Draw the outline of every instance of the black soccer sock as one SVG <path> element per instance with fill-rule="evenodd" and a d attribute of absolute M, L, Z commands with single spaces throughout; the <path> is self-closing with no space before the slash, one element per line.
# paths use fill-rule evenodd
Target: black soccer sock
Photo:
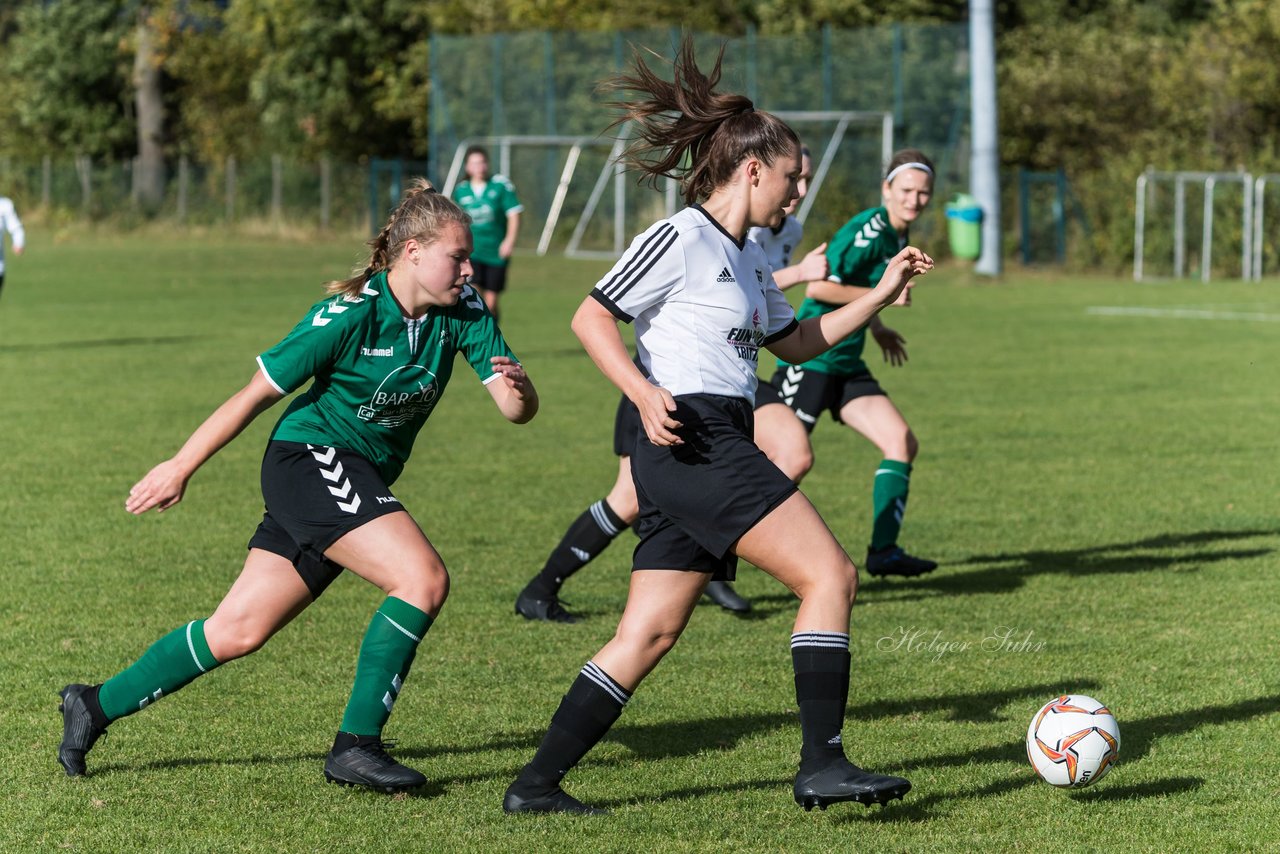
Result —
<path fill-rule="evenodd" d="M 528 792 L 539 792 L 554 789 L 564 777 L 601 739 L 620 716 L 630 694 L 593 662 L 588 661 L 562 700 L 534 757 L 522 770 L 514 785 Z"/>
<path fill-rule="evenodd" d="M 797 697 L 803 736 L 801 756 L 801 770 L 808 770 L 825 765 L 833 760 L 844 758 L 841 732 L 847 703 L 850 671 L 849 634 L 834 632 L 810 631 L 793 633 L 791 644 Z"/>
<path fill-rule="evenodd" d="M 526 590 L 537 598 L 547 598 L 557 595 L 564 581 L 588 563 L 608 546 L 616 537 L 629 527 L 628 523 L 619 518 L 605 500 L 601 499 L 593 504 L 573 522 L 560 542 L 550 555 L 543 569 L 529 584 Z"/>

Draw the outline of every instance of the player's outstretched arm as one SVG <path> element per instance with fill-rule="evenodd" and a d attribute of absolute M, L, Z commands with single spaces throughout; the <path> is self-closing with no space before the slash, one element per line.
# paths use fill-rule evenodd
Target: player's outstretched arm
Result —
<path fill-rule="evenodd" d="M 768 348 L 779 357 L 794 364 L 802 363 L 821 353 L 869 322 L 879 311 L 895 302 L 914 277 L 932 270 L 933 260 L 916 247 L 906 247 L 894 257 L 876 286 L 835 311 L 802 321 L 791 334 L 770 344 Z"/>
<path fill-rule="evenodd" d="M 501 378 L 489 382 L 486 387 L 498 408 L 505 418 L 513 423 L 522 424 L 531 420 L 539 409 L 539 399 L 535 388 L 521 365 L 508 357 L 496 356 L 490 359 L 494 371 Z"/>
<path fill-rule="evenodd" d="M 647 437 L 655 445 L 666 446 L 684 444 L 673 431 L 683 425 L 671 416 L 676 407 L 670 392 L 649 382 L 633 364 L 617 325 L 617 319 L 602 305 L 593 298 L 587 297 L 575 314 L 572 323 L 573 330 L 596 365 L 639 409 Z"/>
<path fill-rule="evenodd" d="M 798 284 L 826 279 L 830 272 L 828 260 L 826 254 L 827 243 L 825 242 L 812 250 L 798 263 L 773 272 L 774 281 L 780 289 L 785 290 Z"/>
<path fill-rule="evenodd" d="M 283 397 L 259 371 L 244 388 L 234 394 L 200 425 L 174 457 L 157 465 L 131 489 L 125 504 L 127 512 L 139 515 L 153 508 L 163 511 L 175 505 L 182 499 L 188 480 L 200 466 L 239 434 L 258 415 Z"/>
<path fill-rule="evenodd" d="M 868 329 L 883 352 L 884 360 L 894 366 L 901 366 L 907 362 L 906 340 L 901 334 L 885 325 L 880 315 L 876 315 L 868 325 Z M 895 304 L 900 304 L 901 297 Z"/>

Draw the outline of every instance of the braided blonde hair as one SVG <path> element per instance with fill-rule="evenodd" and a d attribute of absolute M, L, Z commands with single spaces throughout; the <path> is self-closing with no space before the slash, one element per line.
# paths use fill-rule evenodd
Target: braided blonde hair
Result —
<path fill-rule="evenodd" d="M 373 250 L 365 265 L 354 269 L 348 279 L 331 281 L 326 284 L 326 294 L 352 296 L 358 295 L 367 281 L 376 274 L 389 269 L 400 256 L 409 240 L 415 239 L 424 244 L 434 243 L 448 224 L 456 223 L 464 227 L 470 227 L 471 218 L 451 199 L 438 192 L 428 180 L 418 177 L 405 192 L 401 201 L 377 235 L 367 243 Z"/>

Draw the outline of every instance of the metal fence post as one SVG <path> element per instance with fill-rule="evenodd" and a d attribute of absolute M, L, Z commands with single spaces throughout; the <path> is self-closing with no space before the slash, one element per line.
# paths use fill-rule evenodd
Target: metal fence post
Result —
<path fill-rule="evenodd" d="M 91 173 L 92 165 L 91 157 L 84 155 L 77 155 L 75 159 L 76 169 L 81 189 L 81 209 L 83 218 L 88 220 L 91 210 L 92 177 Z"/>
<path fill-rule="evenodd" d="M 187 215 L 188 199 L 189 167 L 189 158 L 185 153 L 179 156 L 178 171 L 177 206 L 176 215 L 179 223 L 185 223 Z"/>
<path fill-rule="evenodd" d="M 234 155 L 229 155 L 226 161 L 225 190 L 225 219 L 228 224 L 232 223 L 235 218 L 236 184 L 236 159 Z"/>
<path fill-rule="evenodd" d="M 331 219 L 331 160 L 326 154 L 320 161 L 320 227 L 325 230 L 329 230 Z"/>
<path fill-rule="evenodd" d="M 283 166 L 281 154 L 274 154 L 271 158 L 271 217 L 273 224 L 278 227 L 282 225 L 283 189 Z"/>

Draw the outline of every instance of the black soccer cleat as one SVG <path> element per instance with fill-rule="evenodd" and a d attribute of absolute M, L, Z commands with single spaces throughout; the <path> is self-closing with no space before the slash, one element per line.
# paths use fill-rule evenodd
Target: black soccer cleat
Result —
<path fill-rule="evenodd" d="M 580 618 L 576 615 L 566 611 L 559 599 L 554 594 L 546 598 L 538 598 L 529 592 L 527 588 L 519 594 L 515 603 L 515 613 L 529 620 L 555 622 L 570 624 L 578 622 Z"/>
<path fill-rule="evenodd" d="M 746 613 L 751 611 L 751 603 L 735 591 L 727 581 L 712 581 L 708 583 L 703 594 L 722 608 L 734 613 Z"/>
<path fill-rule="evenodd" d="M 345 749 L 330 752 L 324 765 L 324 776 L 328 782 L 346 786 L 357 786 L 387 793 L 395 793 L 421 787 L 427 783 L 427 778 L 418 771 L 403 765 L 387 754 L 385 748 L 390 745 L 375 738 L 364 743 L 358 743 Z"/>
<path fill-rule="evenodd" d="M 86 755 L 100 737 L 106 734 L 107 728 L 95 725 L 87 704 L 83 697 L 84 692 L 90 690 L 91 686 L 80 684 L 69 684 L 59 692 L 62 699 L 59 709 L 63 716 L 63 737 L 58 750 L 58 760 L 70 777 L 86 775 Z"/>
<path fill-rule="evenodd" d="M 586 815 L 608 815 L 608 810 L 588 806 L 565 792 L 558 785 L 548 790 L 536 792 L 530 791 L 522 791 L 518 781 L 511 784 L 504 796 L 503 809 L 506 814 L 525 813 L 562 813 Z"/>
<path fill-rule="evenodd" d="M 914 577 L 926 574 L 936 569 L 938 565 L 935 561 L 919 558 L 909 555 L 900 547 L 893 545 L 877 551 L 868 548 L 866 566 L 869 573 L 875 577 L 895 576 L 906 577 Z"/>
<path fill-rule="evenodd" d="M 796 777 L 793 790 L 796 802 L 808 812 L 815 807 L 824 810 L 832 803 L 854 801 L 869 806 L 873 804 L 886 805 L 891 799 L 901 799 L 911 788 L 910 782 L 903 778 L 866 772 L 844 759 L 839 759 L 815 771 L 801 771 Z"/>

